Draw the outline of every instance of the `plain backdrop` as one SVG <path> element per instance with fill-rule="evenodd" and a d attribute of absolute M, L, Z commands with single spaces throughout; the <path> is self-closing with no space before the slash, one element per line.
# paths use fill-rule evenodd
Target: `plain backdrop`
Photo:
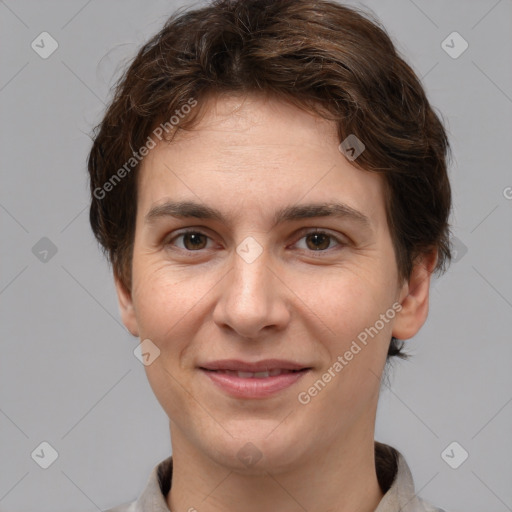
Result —
<path fill-rule="evenodd" d="M 0 0 L 0 155 L 1 163 L 0 212 L 2 239 L 0 258 L 0 510 L 7 512 L 98 511 L 137 498 L 152 468 L 170 453 L 169 422 L 147 383 L 143 366 L 132 353 L 137 343 L 121 325 L 110 271 L 94 240 L 88 222 L 88 185 L 85 165 L 92 127 L 100 120 L 112 86 L 123 66 L 178 6 L 191 3 L 174 1 L 68 0 Z M 397 363 L 390 371 L 389 387 L 383 385 L 375 437 L 400 449 L 410 466 L 420 495 L 451 512 L 512 511 L 512 371 L 512 177 L 510 159 L 512 133 L 512 0 L 377 0 L 351 4 L 373 10 L 389 32 L 402 54 L 421 78 L 431 102 L 444 118 L 455 156 L 450 171 L 454 195 L 453 231 L 458 254 L 448 273 L 434 281 L 429 319 L 419 335 L 407 343 L 413 360 Z M 453 441 L 457 458 L 466 451 L 469 457 L 455 470 L 441 456 Z M 59 456 L 46 470 L 38 464 L 37 453 L 53 454 L 46 441 Z M 31 45 L 45 37 L 44 51 L 56 50 L 45 59 Z M 455 59 L 442 43 L 457 49 L 468 48 Z"/>

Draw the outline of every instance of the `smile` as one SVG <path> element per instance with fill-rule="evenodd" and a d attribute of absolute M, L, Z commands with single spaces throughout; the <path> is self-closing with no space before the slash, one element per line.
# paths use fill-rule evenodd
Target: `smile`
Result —
<path fill-rule="evenodd" d="M 239 371 L 231 370 L 208 370 L 210 371 L 214 371 L 219 374 L 234 375 L 240 378 L 263 378 L 272 377 L 287 373 L 295 373 L 302 370 L 273 369 L 272 370 L 256 372 Z"/>
<path fill-rule="evenodd" d="M 212 383 L 223 392 L 235 398 L 252 399 L 260 399 L 269 397 L 289 388 L 300 380 L 304 375 L 310 371 L 310 367 L 299 370 L 275 369 L 265 371 L 253 372 L 229 370 L 208 370 L 201 367 L 201 371 L 208 379 Z"/>

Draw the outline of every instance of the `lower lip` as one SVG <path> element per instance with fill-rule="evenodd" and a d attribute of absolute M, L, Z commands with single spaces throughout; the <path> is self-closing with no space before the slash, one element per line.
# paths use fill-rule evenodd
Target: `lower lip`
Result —
<path fill-rule="evenodd" d="M 265 398 L 270 396 L 291 386 L 307 373 L 310 370 L 302 370 L 298 372 L 287 373 L 275 376 L 271 376 L 263 378 L 241 378 L 235 375 L 200 369 L 203 373 L 228 394 L 237 398 Z"/>

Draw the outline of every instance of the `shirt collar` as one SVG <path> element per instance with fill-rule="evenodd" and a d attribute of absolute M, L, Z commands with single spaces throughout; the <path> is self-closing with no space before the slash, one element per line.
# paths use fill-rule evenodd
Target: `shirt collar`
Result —
<path fill-rule="evenodd" d="M 444 512 L 432 506 L 416 496 L 411 472 L 403 456 L 394 447 L 375 441 L 376 469 L 379 482 L 384 495 L 375 512 Z M 138 499 L 122 510 L 128 512 L 169 512 L 166 501 L 166 497 L 170 489 L 172 478 L 172 455 L 156 465 L 152 471 L 145 487 Z"/>

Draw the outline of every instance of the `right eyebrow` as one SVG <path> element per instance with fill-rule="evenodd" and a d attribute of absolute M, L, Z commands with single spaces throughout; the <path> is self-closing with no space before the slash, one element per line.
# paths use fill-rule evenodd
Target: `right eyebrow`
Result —
<path fill-rule="evenodd" d="M 164 217 L 189 218 L 193 218 L 217 220 L 225 223 L 226 220 L 221 212 L 215 209 L 196 202 L 188 201 L 166 201 L 165 203 L 152 207 L 145 216 L 145 222 L 151 223 L 157 219 Z"/>

